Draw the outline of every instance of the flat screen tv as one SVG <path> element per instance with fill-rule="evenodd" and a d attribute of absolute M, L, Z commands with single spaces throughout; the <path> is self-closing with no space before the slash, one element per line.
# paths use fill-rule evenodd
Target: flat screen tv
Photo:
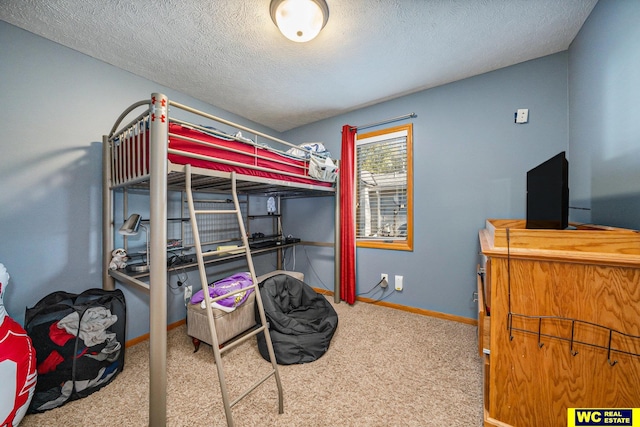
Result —
<path fill-rule="evenodd" d="M 566 229 L 568 225 L 569 193 L 568 180 L 568 163 L 566 159 L 565 152 L 561 152 L 548 160 L 537 166 L 527 172 L 527 204 L 526 229 Z"/>

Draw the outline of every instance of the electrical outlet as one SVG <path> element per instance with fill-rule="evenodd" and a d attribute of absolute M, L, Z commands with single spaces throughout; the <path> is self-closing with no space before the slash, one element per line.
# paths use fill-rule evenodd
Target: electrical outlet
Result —
<path fill-rule="evenodd" d="M 516 118 L 515 122 L 519 124 L 527 123 L 528 121 L 528 116 L 529 110 L 527 109 L 518 109 L 516 113 Z"/>
<path fill-rule="evenodd" d="M 382 288 L 386 288 L 387 287 L 389 282 L 388 281 L 388 274 L 384 273 L 381 273 L 381 280 L 380 285 Z"/>
<path fill-rule="evenodd" d="M 403 289 L 403 276 L 399 275 L 396 275 L 395 278 L 395 290 L 398 291 L 402 291 Z"/>

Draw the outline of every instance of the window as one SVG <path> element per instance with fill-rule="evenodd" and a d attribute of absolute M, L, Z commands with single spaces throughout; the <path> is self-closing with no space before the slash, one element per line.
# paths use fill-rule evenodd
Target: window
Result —
<path fill-rule="evenodd" d="M 412 191 L 413 172 L 412 165 L 412 125 L 410 124 L 359 135 L 356 140 L 356 238 L 358 247 L 404 250 L 413 250 Z"/>

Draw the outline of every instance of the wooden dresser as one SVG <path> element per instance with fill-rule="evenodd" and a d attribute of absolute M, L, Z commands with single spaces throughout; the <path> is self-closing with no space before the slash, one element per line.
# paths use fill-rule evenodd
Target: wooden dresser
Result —
<path fill-rule="evenodd" d="M 567 426 L 567 408 L 640 408 L 640 233 L 630 230 L 601 226 L 579 226 L 574 230 L 527 230 L 524 220 L 489 219 L 479 234 L 483 263 L 478 273 L 479 327 L 479 352 L 484 359 L 485 375 L 485 426 Z"/>

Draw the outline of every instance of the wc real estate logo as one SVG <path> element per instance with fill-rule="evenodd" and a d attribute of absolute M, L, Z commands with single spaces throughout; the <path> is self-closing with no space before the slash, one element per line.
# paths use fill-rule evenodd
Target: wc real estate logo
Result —
<path fill-rule="evenodd" d="M 617 426 L 640 427 L 640 408 L 627 408 L 623 409 L 607 408 L 590 409 L 578 408 L 568 408 L 567 413 L 567 427 L 595 426 Z"/>

